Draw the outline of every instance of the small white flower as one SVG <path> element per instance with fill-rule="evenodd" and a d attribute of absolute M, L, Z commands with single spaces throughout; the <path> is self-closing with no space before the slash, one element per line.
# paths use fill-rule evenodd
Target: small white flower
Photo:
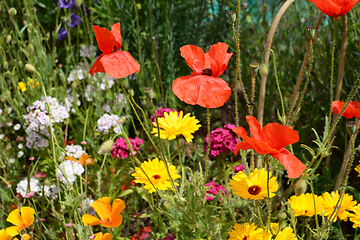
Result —
<path fill-rule="evenodd" d="M 8 125 L 9 127 L 13 125 L 13 123 L 14 122 L 10 121 L 6 123 L 7 127 Z"/>
<path fill-rule="evenodd" d="M 3 112 L 3 111 L 0 107 L 0 116 Z"/>
<path fill-rule="evenodd" d="M 23 148 L 23 144 L 21 143 L 19 143 L 18 146 L 19 149 L 22 149 Z"/>
<path fill-rule="evenodd" d="M 0 139 L 3 139 L 5 136 L 5 134 L 0 134 Z"/>
<path fill-rule="evenodd" d="M 19 130 L 21 128 L 21 124 L 17 123 L 19 124 L 15 124 L 13 128 L 14 128 L 15 131 Z"/>
<path fill-rule="evenodd" d="M 18 159 L 19 158 L 23 156 L 24 154 L 24 152 L 23 151 L 19 151 L 17 154 Z"/>
<path fill-rule="evenodd" d="M 41 187 L 40 189 L 39 181 L 35 178 L 31 178 L 30 180 L 30 184 L 28 184 L 28 180 L 29 179 L 25 178 L 17 184 L 16 192 L 20 194 L 23 197 L 25 197 L 27 193 L 31 192 L 32 191 L 37 192 L 41 192 Z"/>
<path fill-rule="evenodd" d="M 15 163 L 15 159 L 12 157 L 10 157 L 9 162 L 10 163 L 12 164 Z"/>

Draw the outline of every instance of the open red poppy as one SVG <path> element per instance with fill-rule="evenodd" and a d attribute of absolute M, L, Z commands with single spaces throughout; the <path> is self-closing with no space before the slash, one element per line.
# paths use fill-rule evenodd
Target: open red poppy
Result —
<path fill-rule="evenodd" d="M 347 13 L 353 8 L 355 4 L 357 4 L 360 0 L 308 0 L 315 4 L 317 8 L 325 14 L 329 16 L 332 16 L 338 20 L 339 18 Z"/>
<path fill-rule="evenodd" d="M 232 130 L 244 140 L 241 142 L 237 143 L 236 147 L 234 151 L 235 157 L 241 148 L 243 150 L 253 149 L 260 154 L 268 154 L 277 159 L 284 166 L 288 173 L 289 178 L 299 178 L 306 168 L 306 166 L 295 156 L 291 152 L 284 148 L 287 145 L 295 143 L 299 141 L 299 136 L 297 131 L 290 128 L 277 123 L 270 123 L 265 126 L 261 130 L 261 126 L 255 117 L 251 116 L 247 116 L 246 118 L 250 127 L 251 139 L 247 134 L 246 130 L 241 127 L 237 127 Z"/>
<path fill-rule="evenodd" d="M 360 102 L 355 101 L 351 101 L 345 109 L 342 114 L 343 117 L 348 118 L 353 118 L 354 116 L 358 118 L 360 121 Z M 341 110 L 345 103 L 345 102 L 340 101 L 336 100 L 332 102 L 332 113 L 337 114 L 338 114 L 342 111 Z"/>
<path fill-rule="evenodd" d="M 192 45 L 186 45 L 180 48 L 181 55 L 185 60 L 187 64 L 193 71 L 191 75 L 179 77 L 173 82 L 172 89 L 175 95 L 181 100 L 189 104 L 193 105 L 197 104 L 206 108 L 217 108 L 223 106 L 224 104 L 229 98 L 231 94 L 231 90 L 225 81 L 218 77 L 226 70 L 229 60 L 233 53 L 227 53 L 228 47 L 227 43 L 219 42 L 219 43 L 212 45 L 207 54 L 199 47 Z"/>
<path fill-rule="evenodd" d="M 93 28 L 98 45 L 100 49 L 103 53 L 99 56 L 91 68 L 89 72 L 93 77 L 95 72 L 106 72 L 110 77 L 117 78 L 123 78 L 132 74 L 140 71 L 140 65 L 136 61 L 130 54 L 129 52 L 123 51 L 119 51 L 122 45 L 122 42 L 120 28 L 120 23 L 115 23 L 110 31 L 97 25 L 93 25 Z"/>

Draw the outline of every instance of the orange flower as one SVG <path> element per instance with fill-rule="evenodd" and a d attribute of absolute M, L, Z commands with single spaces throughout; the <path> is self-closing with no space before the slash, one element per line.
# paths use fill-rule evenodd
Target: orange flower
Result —
<path fill-rule="evenodd" d="M 125 203 L 120 199 L 114 199 L 112 207 L 111 207 L 110 203 L 110 198 L 108 197 L 104 197 L 92 203 L 91 206 L 97 213 L 99 215 L 100 219 L 88 214 L 85 214 L 82 218 L 82 222 L 83 222 L 85 226 L 91 225 L 97 225 L 101 224 L 104 227 L 114 228 L 120 226 L 122 222 L 122 217 L 120 213 L 124 210 L 125 206 Z"/>
<path fill-rule="evenodd" d="M 188 65 L 193 71 L 191 75 L 179 77 L 173 82 L 172 89 L 174 93 L 180 100 L 192 105 L 196 104 L 206 108 L 217 108 L 223 106 L 224 104 L 229 98 L 231 94 L 231 90 L 226 82 L 218 77 L 227 69 L 228 62 L 233 53 L 227 53 L 228 47 L 227 43 L 219 42 L 219 43 L 212 45 L 207 54 L 199 47 L 192 45 L 186 45 L 180 48 L 181 55 L 185 60 Z"/>
<path fill-rule="evenodd" d="M 94 159 L 91 158 L 91 155 L 87 155 L 84 153 L 83 153 L 79 160 L 80 161 L 77 161 L 77 159 L 73 157 L 65 157 L 65 158 L 75 162 L 80 162 L 79 163 L 83 166 L 85 166 L 85 164 L 87 165 L 91 165 L 95 163 Z"/>
<path fill-rule="evenodd" d="M 245 129 L 241 127 L 237 127 L 232 130 L 244 140 L 238 143 L 237 144 L 234 151 L 235 157 L 240 149 L 242 150 L 253 149 L 259 154 L 268 154 L 277 159 L 286 169 L 288 173 L 288 178 L 298 178 L 302 174 L 306 167 L 300 160 L 284 147 L 290 144 L 295 143 L 299 141 L 299 137 L 298 132 L 294 130 L 289 127 L 284 126 L 277 123 L 272 123 L 268 124 L 261 129 L 261 125 L 254 116 L 246 116 L 246 119 L 250 127 L 251 137 L 247 136 L 247 133 Z"/>
<path fill-rule="evenodd" d="M 112 240 L 112 235 L 108 233 L 103 234 L 102 232 L 98 232 L 100 233 L 96 233 L 95 236 L 94 240 Z"/>
<path fill-rule="evenodd" d="M 339 18 L 347 13 L 353 8 L 355 4 L 357 4 L 360 0 L 308 0 L 315 4 L 317 8 L 325 14 L 329 16 L 332 16 L 338 20 Z"/>
<path fill-rule="evenodd" d="M 355 115 L 359 120 L 360 118 L 360 102 L 355 101 L 351 101 L 345 109 L 342 114 L 343 117 L 348 118 L 353 118 Z M 345 103 L 345 102 L 340 101 L 336 100 L 332 102 L 332 111 L 334 114 L 338 114 L 342 111 L 341 110 Z"/>
<path fill-rule="evenodd" d="M 0 230 L 0 239 L 3 240 L 11 240 L 12 238 L 12 236 L 8 234 L 6 230 L 5 229 L 1 229 L 3 230 Z"/>
<path fill-rule="evenodd" d="M 89 72 L 93 77 L 95 72 L 106 72 L 108 76 L 115 78 L 123 78 L 132 74 L 140 71 L 140 65 L 136 61 L 130 54 L 129 52 L 123 51 L 119 51 L 122 45 L 122 42 L 120 28 L 120 23 L 115 23 L 110 31 L 97 25 L 93 25 L 93 28 L 98 45 L 100 49 L 103 53 L 99 56 L 91 68 Z"/>
<path fill-rule="evenodd" d="M 15 225 L 16 226 L 8 227 L 6 230 L 9 235 L 14 236 L 20 233 L 18 232 L 29 226 L 34 223 L 34 217 L 35 211 L 33 208 L 29 207 L 22 207 L 21 210 L 21 216 L 19 209 L 16 209 L 11 212 L 6 220 L 7 221 Z"/>

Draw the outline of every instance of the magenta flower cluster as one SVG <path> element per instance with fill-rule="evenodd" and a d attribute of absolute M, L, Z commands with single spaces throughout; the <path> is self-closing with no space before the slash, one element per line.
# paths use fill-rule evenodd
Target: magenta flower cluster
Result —
<path fill-rule="evenodd" d="M 207 201 L 210 201 L 214 199 L 216 195 L 220 192 L 220 194 L 228 196 L 230 195 L 225 191 L 225 188 L 221 185 L 217 184 L 214 182 L 210 182 L 205 185 L 206 187 L 211 186 L 211 188 L 207 191 L 206 192 L 206 196 L 205 196 Z M 221 199 L 220 197 L 220 201 L 223 201 L 222 197 Z"/>
<path fill-rule="evenodd" d="M 175 110 L 173 110 L 169 108 L 162 108 L 160 107 L 156 112 L 156 114 L 158 118 L 163 117 L 164 117 L 164 113 L 166 112 L 169 113 L 173 111 L 173 112 L 177 112 L 179 116 L 179 112 Z M 151 117 L 151 121 L 152 123 L 156 122 L 156 118 L 154 114 L 153 113 Z"/>
<path fill-rule="evenodd" d="M 229 151 L 233 152 L 235 149 L 235 147 L 238 142 L 236 135 L 232 130 L 236 126 L 231 124 L 228 124 L 224 126 L 225 127 L 214 129 L 216 130 L 211 131 L 210 136 L 210 142 L 211 146 L 209 156 L 211 157 L 215 157 L 219 155 L 221 153 L 226 153 Z M 205 139 L 205 151 L 207 151 L 208 143 L 208 134 Z"/>
<path fill-rule="evenodd" d="M 244 165 L 240 164 L 240 165 L 234 167 L 234 172 L 236 173 L 240 171 L 244 171 L 245 168 Z"/>
<path fill-rule="evenodd" d="M 116 157 L 124 159 L 129 156 L 129 149 L 124 138 L 118 138 L 114 144 L 111 150 L 113 159 L 115 157 Z M 135 155 L 137 150 L 139 150 L 140 145 L 143 144 L 144 141 L 141 139 L 137 137 L 134 138 L 136 139 L 129 138 L 130 143 L 132 147 L 133 151 L 132 155 Z"/>

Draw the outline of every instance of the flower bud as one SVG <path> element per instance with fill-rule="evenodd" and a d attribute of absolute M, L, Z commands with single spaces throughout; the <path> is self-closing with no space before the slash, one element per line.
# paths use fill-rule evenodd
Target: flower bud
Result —
<path fill-rule="evenodd" d="M 255 77 L 259 69 L 259 63 L 250 63 L 249 66 L 250 66 L 250 70 L 253 78 L 254 77 Z"/>
<path fill-rule="evenodd" d="M 3 63 L 3 68 L 6 69 L 8 68 L 8 63 L 9 62 L 5 61 Z"/>
<path fill-rule="evenodd" d="M 264 63 L 263 63 L 260 68 L 260 74 L 262 77 L 266 77 L 268 74 L 268 68 L 266 64 Z"/>
<path fill-rule="evenodd" d="M 22 67 L 23 65 L 23 63 L 20 59 L 17 63 L 19 67 Z"/>
<path fill-rule="evenodd" d="M 153 99 L 154 97 L 153 91 L 152 88 L 148 87 L 149 88 L 145 88 L 144 91 L 146 93 L 149 95 L 150 99 Z"/>
<path fill-rule="evenodd" d="M 306 27 L 305 30 L 307 38 L 312 40 L 313 38 L 314 40 L 315 34 L 315 27 Z"/>
<path fill-rule="evenodd" d="M 26 65 L 25 63 L 25 68 L 28 72 L 33 73 L 35 70 L 34 66 L 28 63 Z"/>
<path fill-rule="evenodd" d="M 114 141 L 110 139 L 111 140 L 108 140 L 102 144 L 98 152 L 98 154 L 102 155 L 111 151 L 112 147 L 114 143 Z"/>
<path fill-rule="evenodd" d="M 287 218 L 287 214 L 284 212 L 279 212 L 277 216 L 278 220 L 281 221 L 285 220 Z"/>
<path fill-rule="evenodd" d="M 34 50 L 34 46 L 30 43 L 27 47 L 28 52 L 31 54 L 32 54 Z"/>
<path fill-rule="evenodd" d="M 348 121 L 346 124 L 346 128 L 348 133 L 350 134 L 348 135 L 353 135 L 355 133 L 356 129 L 356 123 L 353 121 Z"/>
<path fill-rule="evenodd" d="M 12 39 L 11 35 L 8 35 L 6 39 L 6 43 L 10 43 L 10 42 Z"/>
<path fill-rule="evenodd" d="M 236 11 L 228 11 L 227 13 L 229 22 L 232 24 L 234 24 L 236 21 L 237 16 Z"/>
<path fill-rule="evenodd" d="M 17 14 L 17 10 L 14 8 L 10 8 L 8 12 L 11 17 L 15 16 Z"/>
<path fill-rule="evenodd" d="M 300 196 L 302 194 L 306 192 L 307 188 L 307 184 L 305 180 L 299 180 L 296 185 L 295 188 L 295 194 L 296 196 Z"/>
<path fill-rule="evenodd" d="M 134 95 L 134 90 L 133 89 L 129 89 L 128 92 L 128 93 L 132 98 Z"/>
<path fill-rule="evenodd" d="M 75 0 L 75 5 L 78 7 L 80 7 L 83 1 L 84 0 Z"/>

